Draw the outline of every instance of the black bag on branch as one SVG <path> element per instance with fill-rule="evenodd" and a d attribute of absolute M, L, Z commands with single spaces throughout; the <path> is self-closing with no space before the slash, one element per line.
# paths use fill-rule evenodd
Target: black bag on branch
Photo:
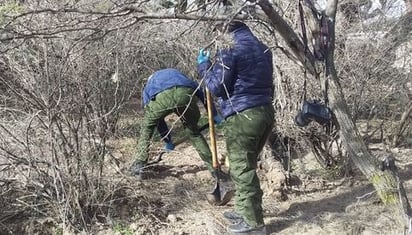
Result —
<path fill-rule="evenodd" d="M 311 121 L 314 121 L 322 125 L 324 125 L 331 122 L 332 118 L 332 113 L 330 109 L 324 105 L 319 103 L 318 101 L 304 101 L 301 111 L 295 116 L 295 124 L 301 127 L 307 126 Z"/>

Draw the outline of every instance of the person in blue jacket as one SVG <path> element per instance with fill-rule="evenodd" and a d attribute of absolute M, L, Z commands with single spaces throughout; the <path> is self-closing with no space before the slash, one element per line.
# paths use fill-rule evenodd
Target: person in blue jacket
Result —
<path fill-rule="evenodd" d="M 208 169 L 213 175 L 215 174 L 212 165 L 212 159 L 209 146 L 200 131 L 198 126 L 198 122 L 201 115 L 197 103 L 198 99 L 205 104 L 205 98 L 202 90 L 198 83 L 190 79 L 179 70 L 171 68 L 158 70 L 149 77 L 142 94 L 144 110 L 144 116 L 137 145 L 136 159 L 129 169 L 132 175 L 142 178 L 144 173 L 144 168 L 148 160 L 148 149 L 156 126 L 162 139 L 165 143 L 165 148 L 168 152 L 174 149 L 174 145 L 171 137 L 170 132 L 164 119 L 167 115 L 174 113 L 178 115 L 183 123 L 183 126 L 188 130 L 190 138 L 192 144 L 199 154 L 201 158 L 206 164 Z M 222 117 L 214 110 L 214 120 L 216 124 L 220 123 Z"/>
<path fill-rule="evenodd" d="M 213 64 L 209 58 L 211 52 L 201 49 L 197 59 L 197 69 L 199 74 L 212 94 L 219 98 L 220 110 L 224 120 L 224 133 L 230 168 L 230 175 L 235 184 L 236 191 L 235 196 L 234 210 L 225 212 L 223 216 L 232 222 L 228 229 L 236 234 L 241 233 L 266 234 L 262 210 L 262 192 L 259 179 L 256 172 L 258 157 L 274 125 L 274 109 L 272 104 L 274 92 L 273 85 L 273 63 L 272 54 L 269 48 L 255 37 L 247 25 L 239 21 L 231 21 L 233 22 L 217 24 L 215 28 L 219 33 L 229 34 L 232 41 L 225 47 L 217 50 Z"/>

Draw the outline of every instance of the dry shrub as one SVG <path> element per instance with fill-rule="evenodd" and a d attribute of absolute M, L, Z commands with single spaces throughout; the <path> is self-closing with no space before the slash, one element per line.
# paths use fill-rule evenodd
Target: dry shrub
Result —
<path fill-rule="evenodd" d="M 5 233 L 31 233 L 30 221 L 51 218 L 47 223 L 51 228 L 43 227 L 44 232 L 58 226 L 66 230 L 89 231 L 92 225 L 98 223 L 110 223 L 113 217 L 118 216 L 113 208 L 123 198 L 134 198 L 136 205 L 148 199 L 137 195 L 130 195 L 130 191 L 125 192 L 124 188 L 132 187 L 130 182 L 115 182 L 106 176 L 113 174 L 109 163 L 112 159 L 108 145 L 108 139 L 122 136 L 125 129 L 119 129 L 118 121 L 122 114 L 140 115 L 141 106 L 136 104 L 135 100 L 140 100 L 143 83 L 150 74 L 159 69 L 169 67 L 177 67 L 195 78 L 194 64 L 197 51 L 205 40 L 202 34 L 194 34 L 190 29 L 197 24 L 190 25 L 176 21 L 159 21 L 132 24 L 127 30 L 114 30 L 104 33 L 85 30 L 78 30 L 66 32 L 64 26 L 57 38 L 33 38 L 22 41 L 13 41 L 2 48 L 0 86 L 2 93 L 0 139 L 1 186 L 3 190 L 1 205 L 7 208 L 1 218 L 2 226 L 1 230 Z M 30 19 L 33 32 L 49 27 L 50 32 L 57 29 L 53 26 L 80 21 L 79 15 L 75 13 L 61 14 L 59 19 L 48 13 L 36 15 Z M 121 19 L 113 18 L 101 18 L 98 29 L 122 23 Z M 85 17 L 82 27 L 95 26 L 96 22 Z M 16 228 L 6 228 L 16 223 L 15 217 L 21 218 Z M 144 205 L 135 210 L 145 213 Z M 17 48 L 12 48 L 12 43 L 19 44 Z M 21 26 L 16 24 L 16 30 Z"/>
<path fill-rule="evenodd" d="M 192 77 L 196 77 L 195 65 L 198 49 L 213 39 L 208 36 L 211 24 L 194 21 L 162 20 L 138 21 L 130 12 L 114 14 L 116 6 L 109 1 L 97 4 L 77 1 L 75 7 L 83 6 L 83 12 L 48 11 L 15 18 L 6 26 L 20 36 L 1 45 L 0 66 L 1 111 L 0 116 L 0 186 L 2 190 L 0 205 L 6 208 L 0 218 L 3 232 L 10 232 L 5 228 L 18 217 L 28 219 L 32 217 L 53 218 L 51 223 L 80 230 L 89 230 L 90 226 L 98 222 L 107 223 L 115 215 L 111 206 L 131 193 L 123 188 L 129 188 L 130 182 L 115 182 L 105 177 L 110 174 L 107 161 L 110 157 L 107 141 L 111 138 L 122 136 L 125 129 L 117 124 L 122 114 L 139 115 L 139 102 L 144 81 L 151 73 L 161 68 L 176 67 Z M 368 121 L 374 119 L 392 123 L 398 120 L 410 99 L 410 73 L 407 67 L 400 68 L 392 66 L 392 58 L 398 58 L 397 54 L 381 53 L 384 46 L 389 46 L 375 36 L 376 28 L 372 25 L 366 28 L 361 22 L 354 23 L 338 16 L 336 63 L 346 98 L 355 119 Z M 251 23 L 253 31 L 274 50 L 276 67 L 275 76 L 276 138 L 273 138 L 272 147 L 283 159 L 289 157 L 292 151 L 303 153 L 313 148 L 313 136 L 327 143 L 331 142 L 324 130 L 314 123 L 308 128 L 299 128 L 292 122 L 302 103 L 304 70 L 285 56 L 279 48 L 285 43 L 260 23 Z M 322 84 L 308 75 L 307 82 L 307 98 L 323 100 Z M 35 1 L 27 1 L 27 9 L 45 8 L 54 9 L 59 6 Z M 284 13 L 291 25 L 298 31 L 297 11 L 285 10 Z M 144 199 L 137 195 L 132 195 L 135 205 Z M 284 3 L 278 6 L 281 10 L 290 8 L 289 4 Z M 139 7 L 142 2 L 134 2 L 133 7 Z M 392 27 L 395 22 L 387 22 L 386 27 Z M 384 137 L 390 137 L 393 132 L 385 132 Z M 92 13 L 101 8 L 101 12 Z"/>

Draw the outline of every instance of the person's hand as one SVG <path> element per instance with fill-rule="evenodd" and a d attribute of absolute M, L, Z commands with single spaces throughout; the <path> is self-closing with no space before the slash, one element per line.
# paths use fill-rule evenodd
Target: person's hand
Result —
<path fill-rule="evenodd" d="M 214 123 L 218 125 L 222 123 L 223 119 L 218 113 L 217 115 L 216 115 L 213 117 Z"/>
<path fill-rule="evenodd" d="M 197 63 L 200 64 L 205 62 L 209 60 L 210 52 L 209 50 L 201 49 L 199 50 L 199 54 L 197 58 Z"/>
<path fill-rule="evenodd" d="M 171 142 L 167 142 L 165 145 L 165 150 L 168 152 L 172 151 L 172 149 L 173 151 L 175 147 L 173 143 Z"/>

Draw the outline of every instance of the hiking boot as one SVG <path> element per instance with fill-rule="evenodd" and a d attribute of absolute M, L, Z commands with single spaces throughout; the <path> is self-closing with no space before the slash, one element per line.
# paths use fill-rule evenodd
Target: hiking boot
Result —
<path fill-rule="evenodd" d="M 258 227 L 253 227 L 249 225 L 242 219 L 240 222 L 229 226 L 229 229 L 232 233 L 242 235 L 247 235 L 245 234 L 252 235 L 267 235 L 267 233 L 265 225 L 257 226 Z"/>
<path fill-rule="evenodd" d="M 130 166 L 129 170 L 130 174 L 137 177 L 139 179 L 143 179 L 144 170 L 143 170 L 146 164 L 145 162 L 141 161 L 136 161 Z"/>
<path fill-rule="evenodd" d="M 243 219 L 241 215 L 234 211 L 227 211 L 223 213 L 224 218 L 228 220 L 232 223 L 235 224 L 241 222 Z"/>

